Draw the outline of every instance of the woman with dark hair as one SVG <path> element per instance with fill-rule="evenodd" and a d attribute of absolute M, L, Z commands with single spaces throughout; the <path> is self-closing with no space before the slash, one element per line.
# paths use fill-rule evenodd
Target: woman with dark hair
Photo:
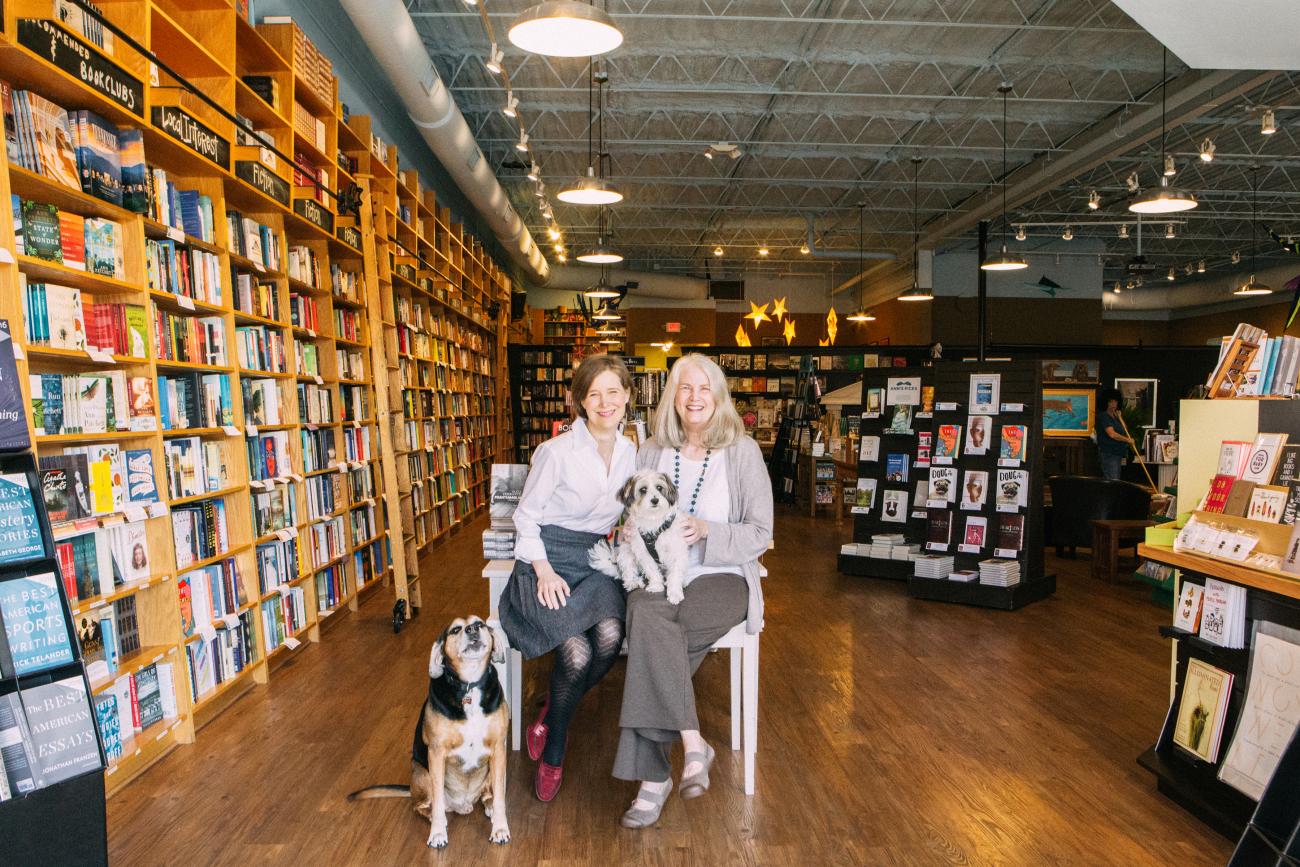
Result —
<path fill-rule="evenodd" d="M 559 791 L 570 723 L 578 702 L 610 669 L 623 642 L 624 596 L 622 586 L 587 563 L 588 550 L 614 527 L 623 508 L 615 495 L 635 470 L 636 447 L 620 430 L 631 395 L 631 378 L 623 360 L 606 354 L 586 358 L 573 375 L 571 389 L 577 413 L 570 430 L 542 444 L 534 453 L 525 486 L 513 517 L 517 533 L 515 568 L 499 602 L 499 618 L 512 647 L 529 659 L 555 651 L 548 696 L 535 722 L 525 731 L 529 755 L 539 762 L 534 791 L 541 801 L 551 801 Z"/>
<path fill-rule="evenodd" d="M 1099 456 L 1103 478 L 1120 480 L 1123 461 L 1134 441 L 1124 433 L 1125 427 L 1121 417 L 1119 406 L 1121 396 L 1118 391 L 1108 390 L 1102 394 L 1103 404 L 1105 408 L 1097 422 L 1097 439 Z"/>

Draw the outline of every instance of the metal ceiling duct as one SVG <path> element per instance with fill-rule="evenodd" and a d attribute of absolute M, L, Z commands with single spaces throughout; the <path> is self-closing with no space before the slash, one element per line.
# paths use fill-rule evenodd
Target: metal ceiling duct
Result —
<path fill-rule="evenodd" d="M 1105 310 L 1118 312 L 1159 311 L 1169 312 L 1228 302 L 1243 303 L 1231 293 L 1252 275 L 1244 271 L 1235 271 L 1168 285 L 1153 285 L 1164 281 L 1151 281 L 1145 286 L 1125 291 L 1118 295 L 1108 291 L 1103 294 Z M 1292 264 L 1260 268 L 1257 275 L 1260 280 L 1276 287 L 1281 287 L 1296 276 L 1300 266 Z M 1290 303 L 1291 295 L 1285 292 L 1275 291 L 1274 295 L 1266 297 L 1264 303 Z"/>
<path fill-rule="evenodd" d="M 483 216 L 507 253 L 522 266 L 529 278 L 543 285 L 549 280 L 549 265 L 489 166 L 461 112 L 434 67 L 405 4 L 399 0 L 340 0 L 340 5 L 350 17 L 377 64 L 384 71 L 422 137 L 464 195 Z"/>

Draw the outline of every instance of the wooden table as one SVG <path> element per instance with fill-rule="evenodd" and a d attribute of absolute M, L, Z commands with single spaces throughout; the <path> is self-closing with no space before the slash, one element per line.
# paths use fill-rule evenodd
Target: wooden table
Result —
<path fill-rule="evenodd" d="M 1134 546 L 1136 555 L 1136 546 L 1145 540 L 1145 528 L 1158 523 L 1150 519 L 1127 519 L 1123 520 L 1100 519 L 1091 521 L 1093 533 L 1092 556 L 1092 576 L 1109 582 L 1118 581 L 1118 560 L 1120 548 L 1127 546 Z"/>

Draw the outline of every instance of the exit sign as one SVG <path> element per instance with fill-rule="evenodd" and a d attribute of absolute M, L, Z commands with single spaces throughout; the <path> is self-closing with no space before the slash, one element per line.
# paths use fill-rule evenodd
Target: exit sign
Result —
<path fill-rule="evenodd" d="M 668 322 L 664 324 L 666 333 L 681 333 L 682 329 L 682 322 Z"/>

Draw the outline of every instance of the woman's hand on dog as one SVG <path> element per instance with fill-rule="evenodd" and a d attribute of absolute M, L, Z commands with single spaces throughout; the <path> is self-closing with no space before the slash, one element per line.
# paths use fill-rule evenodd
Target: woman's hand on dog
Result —
<path fill-rule="evenodd" d="M 537 578 L 537 590 L 538 598 L 542 605 L 549 609 L 555 610 L 567 605 L 567 600 L 571 592 L 569 585 L 544 561 L 534 561 L 533 565 Z"/>
<path fill-rule="evenodd" d="M 708 532 L 708 525 L 706 521 L 694 516 L 683 516 L 684 525 L 683 534 L 683 538 L 687 545 L 691 545 L 700 540 L 707 538 Z"/>

